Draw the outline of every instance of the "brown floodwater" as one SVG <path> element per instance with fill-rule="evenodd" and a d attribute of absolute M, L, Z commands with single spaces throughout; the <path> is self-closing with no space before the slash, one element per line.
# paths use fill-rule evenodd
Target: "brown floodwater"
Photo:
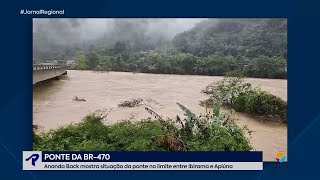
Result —
<path fill-rule="evenodd" d="M 143 109 L 147 106 L 163 117 L 175 118 L 178 115 L 183 118 L 183 113 L 176 103 L 179 102 L 197 114 L 204 113 L 206 108 L 199 106 L 199 101 L 207 98 L 201 92 L 203 88 L 209 84 L 220 80 L 224 77 L 208 76 L 184 75 L 151 74 L 119 72 L 99 73 L 88 71 L 84 71 L 68 70 L 68 75 L 60 77 L 60 80 L 54 80 L 38 85 L 34 86 L 33 95 L 33 123 L 39 126 L 42 131 L 46 131 L 73 123 L 80 122 L 83 117 L 98 110 L 109 113 L 106 119 L 106 123 L 113 123 L 123 119 L 138 120 L 142 118 L 152 117 Z M 274 161 L 276 153 L 280 151 L 287 153 L 287 125 L 284 123 L 269 121 L 263 121 L 256 117 L 249 116 L 241 113 L 237 113 L 237 123 L 242 126 L 245 125 L 252 131 L 251 142 L 255 149 L 263 151 L 264 155 L 264 161 Z M 263 89 L 287 101 L 287 80 L 247 78 L 246 81 L 251 83 L 255 86 L 259 86 Z M 130 108 L 117 106 L 121 101 L 130 100 L 134 98 L 139 98 L 143 99 L 141 106 Z M 73 101 L 74 96 L 87 100 L 83 102 Z"/>

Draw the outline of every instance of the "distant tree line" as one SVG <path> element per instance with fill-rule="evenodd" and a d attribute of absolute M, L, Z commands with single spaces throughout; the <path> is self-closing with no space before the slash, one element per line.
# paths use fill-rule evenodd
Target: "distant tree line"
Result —
<path fill-rule="evenodd" d="M 75 69 L 105 71 L 119 71 L 134 72 L 155 73 L 178 74 L 206 75 L 217 76 L 224 75 L 229 72 L 240 72 L 248 77 L 269 78 L 287 78 L 287 19 L 223 19 L 216 21 L 209 19 L 199 23 L 192 29 L 176 35 L 171 43 L 151 44 L 147 42 L 136 40 L 134 43 L 130 41 L 118 41 L 112 46 L 98 46 L 92 45 L 82 49 L 64 50 L 68 52 L 68 57 L 74 54 L 76 61 Z"/>
<path fill-rule="evenodd" d="M 240 72 L 248 77 L 271 78 L 286 78 L 287 73 L 286 70 L 286 59 L 279 57 L 270 57 L 262 55 L 251 59 L 241 56 L 230 56 L 212 55 L 205 57 L 196 56 L 189 53 L 175 52 L 167 52 L 157 51 L 145 53 L 131 53 L 109 54 L 106 52 L 101 52 L 93 50 L 86 53 L 79 53 L 76 59 L 76 69 L 86 70 L 107 71 L 117 71 L 134 72 L 153 73 L 176 74 L 205 75 L 216 76 L 222 76 L 229 72 Z"/>

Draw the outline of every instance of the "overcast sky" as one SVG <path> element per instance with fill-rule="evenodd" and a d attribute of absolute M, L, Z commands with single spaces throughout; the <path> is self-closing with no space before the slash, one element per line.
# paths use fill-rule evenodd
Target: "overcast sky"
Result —
<path fill-rule="evenodd" d="M 197 23 L 206 19 L 194 18 L 123 18 L 109 19 L 101 18 L 35 18 L 33 21 L 33 32 L 35 37 L 39 39 L 44 38 L 59 44 L 66 44 L 98 39 L 103 37 L 115 40 L 130 40 L 130 38 L 134 38 L 139 35 L 148 37 L 161 38 L 165 40 L 171 40 L 176 34 L 190 29 Z"/>

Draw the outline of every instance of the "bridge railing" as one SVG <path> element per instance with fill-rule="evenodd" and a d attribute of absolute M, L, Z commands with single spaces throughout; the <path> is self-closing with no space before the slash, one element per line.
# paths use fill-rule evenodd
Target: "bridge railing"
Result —
<path fill-rule="evenodd" d="M 39 70 L 54 69 L 58 69 L 64 67 L 61 65 L 41 65 L 37 64 L 39 65 L 34 64 L 33 66 L 33 70 Z"/>

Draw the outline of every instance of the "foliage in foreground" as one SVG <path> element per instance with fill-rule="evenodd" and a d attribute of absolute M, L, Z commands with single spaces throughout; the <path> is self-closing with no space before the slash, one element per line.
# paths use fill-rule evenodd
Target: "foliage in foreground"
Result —
<path fill-rule="evenodd" d="M 238 77 L 226 76 L 223 80 L 211 85 L 207 86 L 202 92 L 210 97 L 208 100 L 200 102 L 200 104 L 207 107 L 211 107 L 217 102 L 221 102 L 224 106 L 233 108 L 236 111 L 249 113 L 255 115 L 264 116 L 268 116 L 274 118 L 280 118 L 282 121 L 287 122 L 287 102 L 286 102 L 280 98 L 258 88 L 253 88 L 250 83 L 245 83 L 243 77 L 237 76 Z"/>
<path fill-rule="evenodd" d="M 141 151 L 248 151 L 252 149 L 248 139 L 245 135 L 245 131 L 235 124 L 232 117 L 227 115 L 221 116 L 219 112 L 210 118 L 208 115 L 196 117 L 192 112 L 182 105 L 178 104 L 180 108 L 184 110 L 186 118 L 182 120 L 177 115 L 177 121 L 160 119 L 156 120 L 146 119 L 136 122 L 128 121 L 124 121 L 109 125 L 103 124 L 103 118 L 96 115 L 90 115 L 86 117 L 79 124 L 73 124 L 53 130 L 47 133 L 38 134 L 33 133 L 34 142 L 33 146 L 34 150 L 96 150 Z"/>

